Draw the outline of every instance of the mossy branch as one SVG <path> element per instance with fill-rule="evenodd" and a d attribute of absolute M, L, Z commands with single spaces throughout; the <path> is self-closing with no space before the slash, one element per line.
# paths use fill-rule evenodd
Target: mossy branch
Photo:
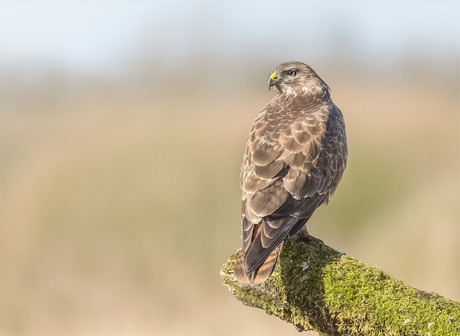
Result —
<path fill-rule="evenodd" d="M 401 335 L 460 336 L 460 303 L 445 298 L 437 294 L 424 292 L 396 280 L 377 268 L 365 264 L 342 254 L 326 245 L 321 240 L 311 237 L 287 241 L 284 246 L 274 273 L 265 283 L 257 286 L 242 286 L 232 276 L 238 252 L 234 253 L 220 271 L 225 284 L 238 299 L 247 305 L 263 309 L 267 312 L 295 325 L 299 331 L 313 330 L 322 335 Z"/>

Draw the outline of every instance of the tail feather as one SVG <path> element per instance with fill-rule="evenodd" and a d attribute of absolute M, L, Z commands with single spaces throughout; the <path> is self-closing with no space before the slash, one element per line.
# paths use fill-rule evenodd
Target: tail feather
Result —
<path fill-rule="evenodd" d="M 234 270 L 234 275 L 237 280 L 242 284 L 250 284 L 250 280 L 246 273 L 244 269 L 243 252 L 241 251 L 237 259 L 237 261 Z"/>
<path fill-rule="evenodd" d="M 274 249 L 260 267 L 249 274 L 246 270 L 243 255 L 241 252 L 237 259 L 236 265 L 234 269 L 234 275 L 237 280 L 242 284 L 259 284 L 265 281 L 272 273 L 276 265 L 277 260 L 282 248 L 283 244 L 282 243 Z"/>

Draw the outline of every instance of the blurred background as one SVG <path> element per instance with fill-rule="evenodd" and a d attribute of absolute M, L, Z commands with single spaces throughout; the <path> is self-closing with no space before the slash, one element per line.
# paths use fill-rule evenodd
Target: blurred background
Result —
<path fill-rule="evenodd" d="M 311 65 L 332 89 L 332 97 L 346 118 L 350 154 L 348 166 L 339 188 L 327 207 L 320 208 L 309 222 L 309 231 L 336 249 L 381 269 L 413 286 L 460 301 L 459 76 L 460 2 L 288 2 L 0 2 L 1 137 L 0 204 L 0 335 L 299 335 L 292 326 L 237 302 L 221 283 L 219 268 L 240 245 L 240 205 L 239 172 L 244 147 L 253 118 L 275 94 L 267 90 L 267 79 L 275 65 L 297 59 Z"/>

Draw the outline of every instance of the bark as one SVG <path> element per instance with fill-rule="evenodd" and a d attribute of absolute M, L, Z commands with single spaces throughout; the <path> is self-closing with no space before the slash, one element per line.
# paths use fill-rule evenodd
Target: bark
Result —
<path fill-rule="evenodd" d="M 309 236 L 287 241 L 284 246 L 274 273 L 265 283 L 257 286 L 242 286 L 233 278 L 233 271 L 239 251 L 232 255 L 220 272 L 224 283 L 237 298 L 246 305 L 263 309 L 269 314 L 274 315 L 292 324 L 300 331 L 313 330 L 322 335 L 425 335 L 460 336 L 460 304 L 437 294 L 421 291 L 391 277 L 379 269 L 365 264 L 339 252 L 326 245 L 319 239 Z"/>

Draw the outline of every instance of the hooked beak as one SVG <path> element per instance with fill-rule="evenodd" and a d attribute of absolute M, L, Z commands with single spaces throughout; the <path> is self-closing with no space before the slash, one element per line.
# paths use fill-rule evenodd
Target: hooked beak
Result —
<path fill-rule="evenodd" d="M 276 85 L 278 82 L 278 77 L 276 73 L 277 72 L 273 72 L 270 76 L 269 80 L 268 81 L 269 90 L 270 90 L 272 86 Z"/>

